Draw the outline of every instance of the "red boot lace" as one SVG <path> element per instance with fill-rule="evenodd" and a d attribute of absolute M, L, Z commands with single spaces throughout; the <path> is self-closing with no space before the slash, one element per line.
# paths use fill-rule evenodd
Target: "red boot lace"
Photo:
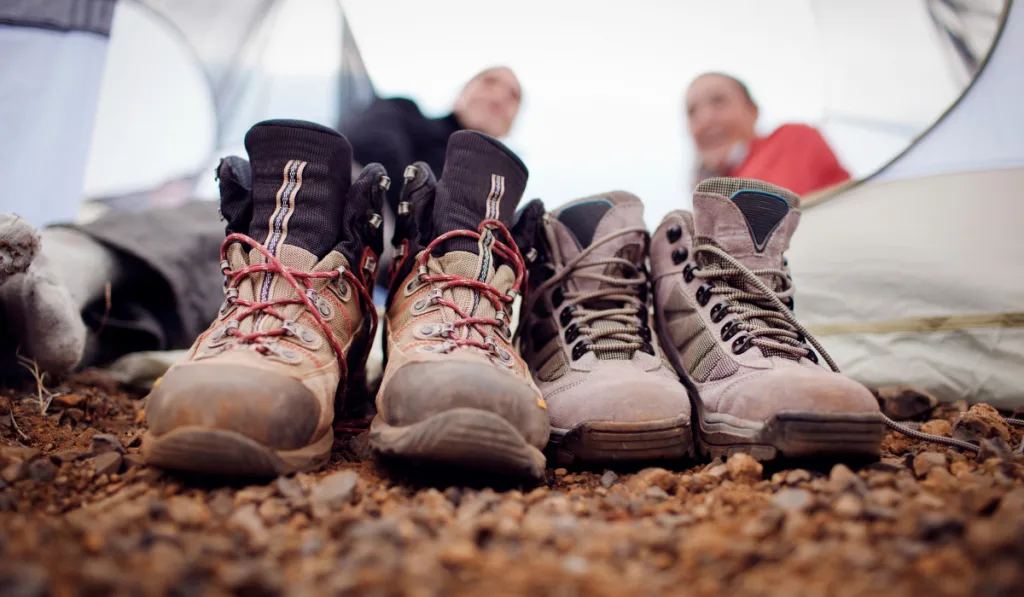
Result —
<path fill-rule="evenodd" d="M 428 245 L 419 258 L 419 270 L 418 279 L 425 283 L 441 283 L 437 290 L 441 291 L 460 286 L 470 288 L 491 302 L 498 314 L 506 314 L 505 307 L 513 302 L 523 286 L 525 275 L 525 262 L 510 233 L 503 223 L 495 219 L 483 220 L 475 232 L 470 230 L 457 230 L 445 233 L 439 236 Z M 509 292 L 504 292 L 487 283 L 461 276 L 447 274 L 429 275 L 426 264 L 433 251 L 439 244 L 456 237 L 464 237 L 479 241 L 485 230 L 500 232 L 506 242 L 495 238 L 491 251 L 511 264 L 516 274 L 515 282 Z M 496 318 L 471 316 L 454 303 L 439 296 L 434 296 L 435 302 L 454 311 L 458 317 L 452 324 L 446 338 L 456 346 L 472 346 L 489 352 L 494 350 L 494 345 L 467 337 L 463 338 L 456 332 L 461 327 L 470 326 L 484 338 L 489 338 L 492 334 L 481 326 L 502 327 L 506 322 Z"/>
<path fill-rule="evenodd" d="M 371 317 L 370 338 L 374 335 L 377 324 L 377 313 L 365 283 L 346 267 L 327 272 L 307 272 L 288 267 L 259 243 L 245 234 L 233 233 L 226 237 L 221 249 L 222 264 L 227 263 L 227 249 L 234 242 L 241 242 L 258 250 L 267 259 L 265 263 L 247 266 L 237 270 L 232 270 L 226 267 L 222 270 L 227 280 L 226 289 L 236 288 L 242 279 L 254 273 L 271 272 L 279 275 L 295 289 L 297 297 L 276 299 L 271 301 L 259 302 L 233 297 L 227 298 L 228 302 L 243 307 L 229 319 L 239 322 L 261 312 L 285 322 L 289 319 L 274 307 L 301 304 L 312 315 L 334 350 L 340 367 L 341 379 L 348 382 L 348 364 L 339 341 L 307 293 L 313 290 L 312 279 L 335 279 L 341 277 L 357 290 L 360 301 Z M 260 345 L 264 338 L 283 336 L 291 332 L 283 327 L 242 334 L 232 327 L 225 329 L 225 334 L 236 338 L 239 343 Z M 265 346 L 257 346 L 256 350 L 264 354 L 270 350 Z M 360 367 L 364 366 L 370 350 L 366 350 Z"/>

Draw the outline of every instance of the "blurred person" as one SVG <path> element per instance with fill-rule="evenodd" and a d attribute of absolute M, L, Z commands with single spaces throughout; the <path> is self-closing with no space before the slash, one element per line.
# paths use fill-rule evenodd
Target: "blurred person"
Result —
<path fill-rule="evenodd" d="M 385 240 L 389 242 L 393 235 L 397 205 L 405 168 L 415 162 L 425 162 L 438 177 L 443 171 L 446 147 L 450 135 L 461 130 L 474 130 L 499 139 L 508 135 L 519 112 L 522 95 L 521 85 L 513 71 L 506 66 L 494 66 L 480 71 L 464 85 L 453 105 L 451 113 L 437 119 L 424 116 L 417 103 L 402 97 L 378 99 L 341 131 L 353 144 L 355 164 L 382 163 L 393 183 L 385 212 Z M 375 295 L 379 305 L 385 301 L 391 252 L 387 250 L 379 269 Z"/>
<path fill-rule="evenodd" d="M 700 75 L 692 81 L 685 95 L 685 107 L 689 131 L 697 150 L 695 184 L 712 177 L 723 176 L 756 179 L 787 188 L 801 196 L 848 181 L 850 177 L 818 130 L 804 124 L 784 124 L 768 135 L 760 138 L 754 131 L 760 111 L 746 84 L 733 76 L 716 72 L 709 72 Z"/>
<path fill-rule="evenodd" d="M 442 171 L 448 137 L 454 132 L 466 129 L 478 131 L 499 139 L 508 135 L 519 112 L 522 93 L 520 83 L 511 69 L 505 66 L 494 66 L 479 72 L 465 84 L 454 103 L 451 113 L 439 118 L 429 118 L 423 115 L 418 105 L 410 99 L 398 97 L 377 100 L 342 130 L 353 146 L 356 160 L 360 165 L 375 162 L 383 164 L 395 185 L 402 180 L 405 167 L 417 161 L 425 161 L 438 176 Z"/>

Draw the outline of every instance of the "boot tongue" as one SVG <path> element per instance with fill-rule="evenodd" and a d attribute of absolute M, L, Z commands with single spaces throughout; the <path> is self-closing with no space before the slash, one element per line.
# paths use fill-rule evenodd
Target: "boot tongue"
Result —
<path fill-rule="evenodd" d="M 494 218 L 509 226 L 526 186 L 528 171 L 520 159 L 499 141 L 475 131 L 458 131 L 449 137 L 442 176 L 437 184 L 432 217 L 435 237 L 456 230 L 476 231 L 483 220 Z M 468 238 L 456 238 L 446 242 L 443 251 L 461 250 L 478 253 L 478 242 Z"/>
<path fill-rule="evenodd" d="M 615 191 L 609 193 L 583 198 L 572 202 L 556 210 L 553 215 L 563 226 L 556 226 L 556 233 L 563 262 L 573 259 L 585 249 L 600 242 L 607 236 L 625 228 L 643 227 L 643 205 L 639 198 L 627 192 Z M 643 258 L 645 235 L 641 231 L 621 236 L 600 245 L 585 259 L 590 262 L 616 257 L 624 258 L 639 265 Z M 575 278 L 579 291 L 587 292 L 601 288 L 601 282 L 584 278 Z M 603 270 L 596 267 L 583 269 L 589 273 L 601 273 L 614 276 L 623 275 L 622 266 L 608 266 Z"/>
<path fill-rule="evenodd" d="M 782 268 L 783 256 L 798 221 L 800 200 L 798 196 L 783 188 L 756 180 L 723 178 L 714 178 L 703 182 L 697 187 L 694 197 L 695 233 L 700 242 L 710 242 L 719 246 L 750 269 L 769 268 Z M 796 217 L 786 218 L 792 211 Z"/>
<path fill-rule="evenodd" d="M 618 264 L 586 267 L 586 264 L 617 257 L 639 266 L 643 262 L 646 239 L 646 232 L 634 232 L 608 239 L 609 236 L 621 230 L 638 226 L 643 227 L 643 203 L 635 196 L 621 190 L 576 200 L 552 212 L 558 223 L 554 227 L 558 251 L 564 264 L 592 246 L 594 250 L 582 261 L 576 275 L 571 275 L 569 280 L 577 293 L 587 293 L 606 288 L 615 288 L 617 294 L 644 297 L 645 287 L 606 283 L 589 278 L 581 274 L 596 274 L 614 277 L 638 276 L 634 268 Z M 610 298 L 594 299 L 582 302 L 581 306 L 591 310 L 618 309 L 630 303 Z M 626 330 L 627 324 L 610 318 L 598 318 L 588 325 L 601 332 Z M 598 349 L 603 340 L 598 340 L 594 350 L 598 357 L 603 360 L 632 359 L 634 351 Z"/>
<path fill-rule="evenodd" d="M 336 244 L 341 233 L 344 199 L 351 184 L 352 162 L 352 149 L 348 141 L 334 130 L 309 122 L 290 120 L 270 120 L 255 124 L 245 136 L 245 146 L 249 156 L 252 173 L 252 218 L 248 230 L 251 237 L 265 246 L 271 253 L 278 254 L 282 245 L 287 244 L 307 250 L 319 259 L 327 255 Z"/>

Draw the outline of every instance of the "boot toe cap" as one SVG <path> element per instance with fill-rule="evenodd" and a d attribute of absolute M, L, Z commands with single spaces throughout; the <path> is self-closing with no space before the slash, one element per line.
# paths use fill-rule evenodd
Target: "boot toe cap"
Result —
<path fill-rule="evenodd" d="M 691 408 L 688 394 L 684 386 L 673 376 L 639 371 L 631 367 L 607 367 L 599 372 L 592 372 L 585 380 L 567 385 L 548 394 L 548 404 L 553 427 L 568 430 L 587 422 L 645 423 L 689 417 Z"/>
<path fill-rule="evenodd" d="M 755 374 L 747 380 L 726 387 L 715 410 L 740 419 L 765 422 L 780 414 L 792 413 L 835 414 L 868 414 L 880 412 L 877 401 L 868 389 L 859 383 L 840 374 L 820 369 L 785 367 L 765 373 Z"/>
<path fill-rule="evenodd" d="M 314 438 L 322 415 L 320 402 L 308 388 L 297 379 L 255 367 L 224 364 L 187 364 L 172 368 L 150 395 L 147 406 L 147 421 L 153 434 L 158 436 L 183 427 L 197 427 L 237 432 L 270 448 L 278 450 L 295 450 L 305 446 Z"/>
<path fill-rule="evenodd" d="M 389 424 L 397 426 L 411 425 L 448 410 L 459 408 L 471 408 L 495 413 L 509 422 L 532 444 L 543 444 L 549 432 L 546 412 L 541 406 L 541 397 L 532 383 L 485 363 L 454 361 L 448 362 L 412 362 L 401 366 L 383 387 L 378 402 L 380 413 Z"/>

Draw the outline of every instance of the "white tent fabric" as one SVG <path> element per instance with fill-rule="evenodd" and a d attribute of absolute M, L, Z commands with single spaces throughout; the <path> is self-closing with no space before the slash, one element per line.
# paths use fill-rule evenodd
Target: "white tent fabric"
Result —
<path fill-rule="evenodd" d="M 1006 409 L 1024 405 L 1024 250 L 1024 132 L 1019 100 L 1024 92 L 1024 5 L 1017 1 L 1007 8 L 1003 30 L 986 64 L 959 102 L 910 148 L 870 180 L 836 196 L 806 207 L 789 255 L 798 294 L 797 315 L 815 333 L 846 373 L 871 386 L 907 382 L 930 390 L 943 399 L 981 400 Z"/>
<path fill-rule="evenodd" d="M 87 151 L 100 93 L 100 78 L 105 66 L 112 1 L 73 6 L 58 2 L 41 3 L 13 2 L 0 6 L 0 178 L 6 182 L 0 200 L 0 212 L 14 212 L 38 226 L 74 217 L 80 203 Z"/>
<path fill-rule="evenodd" d="M 84 196 L 123 209 L 176 203 L 192 197 L 216 198 L 216 184 L 211 174 L 220 156 L 243 152 L 241 145 L 246 130 L 255 122 L 269 118 L 298 118 L 336 127 L 348 113 L 367 105 L 375 95 L 337 0 L 129 0 L 118 1 L 84 186 Z"/>

